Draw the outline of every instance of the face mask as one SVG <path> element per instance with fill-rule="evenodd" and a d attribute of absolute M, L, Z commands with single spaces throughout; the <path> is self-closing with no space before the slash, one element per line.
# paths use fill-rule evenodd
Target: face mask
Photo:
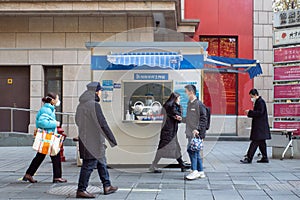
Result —
<path fill-rule="evenodd" d="M 95 96 L 95 100 L 96 102 L 100 102 L 100 98 L 96 92 Z"/>
<path fill-rule="evenodd" d="M 61 103 L 62 102 L 58 99 L 55 105 L 57 107 L 59 107 Z"/>
<path fill-rule="evenodd" d="M 257 99 L 253 97 L 252 99 L 251 97 L 251 101 L 254 103 L 256 100 Z"/>

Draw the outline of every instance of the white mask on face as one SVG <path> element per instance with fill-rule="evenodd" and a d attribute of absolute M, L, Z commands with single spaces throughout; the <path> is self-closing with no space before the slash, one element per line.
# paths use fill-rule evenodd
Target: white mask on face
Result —
<path fill-rule="evenodd" d="M 254 104 L 256 100 L 257 99 L 253 97 L 252 99 L 251 97 L 251 100 Z"/>
<path fill-rule="evenodd" d="M 57 107 L 59 107 L 61 103 L 62 102 L 58 99 L 55 105 Z"/>

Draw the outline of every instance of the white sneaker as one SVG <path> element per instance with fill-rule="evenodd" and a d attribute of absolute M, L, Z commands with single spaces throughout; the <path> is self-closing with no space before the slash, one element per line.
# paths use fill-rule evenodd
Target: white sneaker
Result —
<path fill-rule="evenodd" d="M 195 170 L 193 171 L 189 174 L 186 176 L 186 179 L 190 180 L 194 180 L 200 177 L 198 176 L 200 175 L 198 171 L 196 170 Z"/>
<path fill-rule="evenodd" d="M 206 176 L 204 172 L 203 171 L 199 171 L 201 172 L 198 172 L 199 178 L 205 178 Z"/>

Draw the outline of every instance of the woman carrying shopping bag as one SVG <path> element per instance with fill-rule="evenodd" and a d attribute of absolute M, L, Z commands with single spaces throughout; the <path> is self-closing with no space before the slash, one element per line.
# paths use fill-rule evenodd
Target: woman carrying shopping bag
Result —
<path fill-rule="evenodd" d="M 38 134 L 43 134 L 45 133 L 52 134 L 51 138 L 53 135 L 57 135 L 56 128 L 61 124 L 56 120 L 55 111 L 55 107 L 60 105 L 60 101 L 58 95 L 52 93 L 48 93 L 46 97 L 42 98 L 44 104 L 42 108 L 38 112 L 36 116 L 36 126 Z M 38 181 L 32 178 L 48 153 L 43 153 L 47 146 L 46 144 L 42 149 L 44 151 L 38 151 L 35 157 L 32 161 L 23 178 L 23 181 L 28 181 L 32 183 L 36 183 Z M 51 152 L 49 152 L 52 161 L 53 171 L 53 183 L 64 183 L 68 181 L 62 178 L 62 169 L 60 156 L 59 151 L 53 151 L 52 146 L 48 144 L 51 148 Z"/>

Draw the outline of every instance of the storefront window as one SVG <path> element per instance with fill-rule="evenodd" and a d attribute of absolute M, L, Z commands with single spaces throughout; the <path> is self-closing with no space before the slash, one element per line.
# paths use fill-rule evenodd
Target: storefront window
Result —
<path fill-rule="evenodd" d="M 173 82 L 123 82 L 124 88 L 124 120 L 129 120 L 126 118 L 126 114 L 130 113 L 132 118 L 134 113 L 134 120 L 162 120 L 161 111 L 161 107 L 165 102 L 168 98 L 171 93 Z"/>
<path fill-rule="evenodd" d="M 204 72 L 204 103 L 211 108 L 212 114 L 226 114 L 233 115 L 237 114 L 237 99 L 238 101 L 237 92 L 237 74 L 233 73 L 215 72 Z M 209 43 L 207 51 L 209 55 L 216 56 L 229 57 L 233 58 L 237 57 L 237 51 L 238 47 L 237 41 L 237 37 L 225 37 L 205 36 L 201 36 L 200 41 Z"/>

